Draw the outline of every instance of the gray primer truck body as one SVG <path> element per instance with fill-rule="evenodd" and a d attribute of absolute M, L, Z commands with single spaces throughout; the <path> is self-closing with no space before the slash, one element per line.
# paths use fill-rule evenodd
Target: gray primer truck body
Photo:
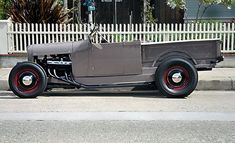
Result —
<path fill-rule="evenodd" d="M 63 87 L 79 87 L 88 88 L 111 87 L 131 86 L 142 85 L 156 84 L 161 92 L 165 95 L 171 97 L 184 97 L 190 94 L 195 88 L 197 84 L 197 71 L 204 70 L 211 70 L 219 62 L 223 60 L 221 53 L 219 40 L 184 41 L 175 42 L 153 43 L 142 43 L 139 41 L 116 43 L 92 43 L 90 39 L 76 42 L 56 43 L 34 45 L 28 46 L 28 62 L 36 64 L 44 72 L 46 79 L 46 88 Z M 24 86 L 24 77 L 19 77 L 18 80 L 22 80 L 22 86 Z M 25 63 L 20 63 L 17 65 L 21 65 Z M 27 79 L 29 77 L 26 73 Z"/>

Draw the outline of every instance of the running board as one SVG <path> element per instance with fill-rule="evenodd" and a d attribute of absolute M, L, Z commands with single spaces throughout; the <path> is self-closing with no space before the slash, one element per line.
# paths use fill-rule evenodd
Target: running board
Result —
<path fill-rule="evenodd" d="M 118 83 L 108 84 L 92 85 L 88 85 L 80 83 L 74 80 L 72 81 L 68 80 L 58 77 L 52 77 L 58 80 L 62 81 L 77 87 L 88 88 L 86 89 L 93 88 L 111 88 L 126 87 L 133 87 L 138 86 L 149 85 L 153 83 L 151 82 L 132 82 Z"/>
<path fill-rule="evenodd" d="M 139 83 L 128 83 L 114 84 L 109 84 L 95 85 L 85 85 L 84 89 L 85 88 L 111 88 L 126 87 L 133 87 L 138 86 L 149 85 L 152 83 L 146 82 L 141 82 Z"/>

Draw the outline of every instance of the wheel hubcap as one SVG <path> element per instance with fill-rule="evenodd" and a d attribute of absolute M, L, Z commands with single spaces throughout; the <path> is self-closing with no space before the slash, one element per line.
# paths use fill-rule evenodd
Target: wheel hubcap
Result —
<path fill-rule="evenodd" d="M 24 76 L 22 79 L 22 83 L 26 86 L 28 86 L 32 84 L 33 82 L 33 76 L 31 75 L 27 75 L 29 76 Z"/>
<path fill-rule="evenodd" d="M 178 73 L 174 73 L 172 76 L 172 81 L 175 83 L 180 83 L 182 80 L 182 76 L 180 72 L 176 72 Z"/>
<path fill-rule="evenodd" d="M 166 87 L 171 90 L 175 91 L 179 91 L 184 89 L 187 88 L 189 81 L 190 83 L 189 73 L 184 67 L 179 65 L 174 65 L 176 66 L 172 66 L 167 69 L 164 73 L 164 82 Z"/>

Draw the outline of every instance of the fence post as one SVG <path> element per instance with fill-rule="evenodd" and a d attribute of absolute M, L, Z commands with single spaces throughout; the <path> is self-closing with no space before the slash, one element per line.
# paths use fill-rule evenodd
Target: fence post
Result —
<path fill-rule="evenodd" d="M 10 21 L 6 20 L 0 20 L 0 35 L 1 43 L 0 50 L 0 54 L 8 54 L 8 40 L 7 36 L 8 28 L 8 22 Z"/>

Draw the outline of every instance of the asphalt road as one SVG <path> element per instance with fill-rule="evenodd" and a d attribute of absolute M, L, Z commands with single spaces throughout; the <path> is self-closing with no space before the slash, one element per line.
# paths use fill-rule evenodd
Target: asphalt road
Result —
<path fill-rule="evenodd" d="M 20 143 L 53 142 L 57 143 L 68 142 L 80 143 L 93 142 L 105 143 L 134 142 L 162 142 L 177 143 L 188 142 L 192 143 L 205 142 L 231 143 L 235 142 L 235 91 L 196 91 L 186 99 L 165 98 L 154 92 L 124 92 L 120 93 L 116 92 L 79 92 L 81 93 L 69 92 L 64 93 L 58 92 L 48 93 L 38 97 L 37 99 L 19 99 L 10 92 L 0 92 L 0 143 Z"/>
<path fill-rule="evenodd" d="M 48 142 L 53 143 L 118 143 L 146 143 L 144 142 L 153 143 L 235 143 L 235 131 L 234 133 L 235 126 L 235 122 L 224 122 L 190 121 L 119 121 L 50 121 L 1 121 L 0 132 L 0 142 L 3 143 L 38 143 L 36 142 L 44 143 Z"/>

